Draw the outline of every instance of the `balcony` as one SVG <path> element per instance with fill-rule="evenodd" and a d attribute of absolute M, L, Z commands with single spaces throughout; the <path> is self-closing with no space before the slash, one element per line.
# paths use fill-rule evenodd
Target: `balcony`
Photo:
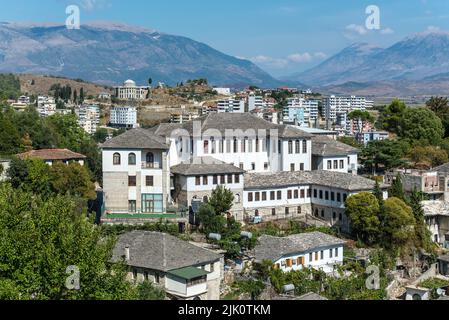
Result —
<path fill-rule="evenodd" d="M 158 163 L 142 162 L 142 169 L 161 169 L 161 165 Z"/>

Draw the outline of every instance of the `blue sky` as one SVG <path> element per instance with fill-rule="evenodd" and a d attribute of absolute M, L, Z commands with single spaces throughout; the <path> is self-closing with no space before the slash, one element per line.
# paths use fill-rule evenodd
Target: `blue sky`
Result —
<path fill-rule="evenodd" d="M 162 0 L 19 0 L 9 1 L 3 0 L 0 21 L 65 22 L 66 17 L 65 9 L 68 4 L 78 4 L 81 10 L 81 23 L 92 21 L 111 21 L 146 27 L 167 33 L 186 36 L 208 44 L 217 49 L 231 55 L 246 58 L 251 60 L 275 76 L 288 74 L 310 68 L 354 42 L 367 42 L 382 46 L 388 46 L 410 34 L 429 30 L 449 30 L 449 1 L 443 0 L 283 0 Z M 365 10 L 368 5 L 377 5 L 380 10 L 380 30 L 367 30 L 365 26 L 366 15 Z"/>

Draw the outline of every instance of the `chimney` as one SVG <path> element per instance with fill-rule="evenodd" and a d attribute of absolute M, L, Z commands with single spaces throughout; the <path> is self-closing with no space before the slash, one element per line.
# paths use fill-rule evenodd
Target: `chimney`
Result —
<path fill-rule="evenodd" d="M 125 261 L 129 262 L 130 260 L 130 247 L 128 246 L 126 246 L 124 251 L 125 253 Z"/>

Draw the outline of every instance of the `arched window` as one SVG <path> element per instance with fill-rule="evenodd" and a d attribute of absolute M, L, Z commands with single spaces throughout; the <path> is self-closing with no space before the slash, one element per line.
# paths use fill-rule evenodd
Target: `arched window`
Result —
<path fill-rule="evenodd" d="M 119 153 L 115 153 L 113 156 L 113 164 L 116 165 L 120 165 L 121 163 L 121 157 Z"/>
<path fill-rule="evenodd" d="M 255 216 L 258 217 L 259 217 L 259 210 L 255 210 Z"/>
<path fill-rule="evenodd" d="M 150 152 L 148 154 L 147 152 L 146 159 L 147 167 L 152 168 L 154 167 L 154 154 Z"/>
<path fill-rule="evenodd" d="M 241 199 L 240 194 L 236 194 L 235 197 L 235 203 L 240 203 Z"/>
<path fill-rule="evenodd" d="M 136 154 L 134 153 L 130 153 L 128 157 L 128 165 L 136 165 Z"/>
<path fill-rule="evenodd" d="M 325 216 L 325 212 L 323 209 L 321 212 L 321 217 L 324 218 Z"/>
<path fill-rule="evenodd" d="M 209 199 L 208 196 L 204 196 L 203 199 L 203 203 L 208 203 Z"/>

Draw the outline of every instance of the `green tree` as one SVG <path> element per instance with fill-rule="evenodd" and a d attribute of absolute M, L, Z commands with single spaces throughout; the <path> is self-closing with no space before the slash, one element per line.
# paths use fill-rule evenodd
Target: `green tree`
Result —
<path fill-rule="evenodd" d="M 97 130 L 93 136 L 94 140 L 98 143 L 103 143 L 107 140 L 109 133 L 108 135 L 108 130 L 104 128 L 101 128 Z"/>
<path fill-rule="evenodd" d="M 338 140 L 340 142 L 346 144 L 355 148 L 363 149 L 363 144 L 360 144 L 354 137 L 350 137 L 344 136 L 346 137 L 339 137 Z"/>
<path fill-rule="evenodd" d="M 82 103 L 84 102 L 85 96 L 84 89 L 85 88 L 81 87 L 79 97 L 79 102 Z"/>
<path fill-rule="evenodd" d="M 422 248 L 428 251 L 432 251 L 431 235 L 425 221 L 425 213 L 422 204 L 423 198 L 423 194 L 415 189 L 411 194 L 409 202 L 414 218 L 415 218 L 416 232 L 417 247 Z"/>
<path fill-rule="evenodd" d="M 208 203 L 201 205 L 198 215 L 198 217 L 201 223 L 202 229 L 205 234 L 216 233 L 222 233 L 225 228 L 226 224 L 226 219 L 222 215 L 216 214 L 215 209 Z"/>
<path fill-rule="evenodd" d="M 216 214 L 220 215 L 223 214 L 228 213 L 231 208 L 232 208 L 234 199 L 234 194 L 228 189 L 227 189 L 223 186 L 217 186 L 217 188 L 212 191 L 212 194 L 209 200 L 209 204 L 212 206 Z"/>
<path fill-rule="evenodd" d="M 427 101 L 426 106 L 440 118 L 442 122 L 445 129 L 445 137 L 449 136 L 449 105 L 448 98 L 446 97 L 431 97 L 429 101 Z"/>
<path fill-rule="evenodd" d="M 257 300 L 260 296 L 265 288 L 265 284 L 259 280 L 249 279 L 250 280 L 238 281 L 237 281 L 235 285 L 238 289 L 239 293 L 244 293 L 250 295 L 252 300 Z"/>
<path fill-rule="evenodd" d="M 148 301 L 153 300 L 160 301 L 165 299 L 165 292 L 161 289 L 156 287 L 150 282 L 149 281 L 145 281 L 145 282 L 139 284 L 137 287 L 138 294 L 139 300 L 144 301 Z"/>
<path fill-rule="evenodd" d="M 389 190 L 389 197 L 394 197 L 398 198 L 402 200 L 405 200 L 405 196 L 404 187 L 402 182 L 402 178 L 400 174 L 398 173 L 391 186 Z"/>
<path fill-rule="evenodd" d="M 376 180 L 375 189 L 374 187 L 373 194 L 376 198 L 378 202 L 381 207 L 383 206 L 384 198 L 383 192 L 380 186 L 380 184 L 378 180 Z"/>
<path fill-rule="evenodd" d="M 385 201 L 384 205 L 383 238 L 383 242 L 386 247 L 400 247 L 404 245 L 409 241 L 413 241 L 415 233 L 415 225 L 416 223 L 411 209 L 403 200 L 393 197 Z"/>
<path fill-rule="evenodd" d="M 106 238 L 102 236 L 101 227 L 95 227 L 84 215 L 76 213 L 75 203 L 69 197 L 59 196 L 45 200 L 39 196 L 15 189 L 7 184 L 1 184 L 0 189 L 0 255 L 0 297 L 4 299 L 39 300 L 112 300 L 137 299 L 136 290 L 126 280 L 126 270 L 123 264 L 110 264 L 111 253 L 115 242 L 113 238 Z M 66 283 L 69 276 L 66 272 L 70 266 L 76 266 L 80 275 L 80 290 L 67 290 Z"/>
<path fill-rule="evenodd" d="M 382 129 L 398 134 L 400 131 L 400 126 L 402 119 L 403 114 L 407 108 L 404 102 L 403 102 L 398 99 L 394 99 L 390 105 L 385 107 L 380 116 L 379 122 Z"/>
<path fill-rule="evenodd" d="M 95 189 L 90 172 L 86 168 L 77 163 L 72 163 L 68 165 L 61 162 L 57 162 L 47 169 L 50 173 L 51 184 L 55 193 L 66 194 L 80 198 L 87 199 L 95 199 L 96 197 Z"/>
<path fill-rule="evenodd" d="M 444 134 L 443 126 L 441 121 L 431 110 L 424 108 L 410 108 L 405 110 L 402 119 L 400 123 L 401 129 L 399 133 L 399 136 L 405 139 L 420 141 L 425 144 L 436 145 L 441 142 Z"/>
<path fill-rule="evenodd" d="M 385 170 L 388 170 L 399 167 L 405 164 L 404 158 L 406 154 L 408 154 L 409 146 L 405 141 L 386 140 L 382 141 L 373 141 L 369 143 L 366 147 L 362 149 L 361 156 L 361 161 L 365 168 L 370 170 L 374 175 L 378 172 L 381 167 Z"/>
<path fill-rule="evenodd" d="M 381 223 L 379 215 L 380 211 L 380 207 L 378 201 L 374 195 L 370 193 L 365 192 L 349 197 L 346 202 L 346 212 L 350 220 L 353 231 L 357 236 L 357 238 L 363 241 L 367 244 L 373 244 L 376 240 L 380 233 L 380 229 Z"/>
<path fill-rule="evenodd" d="M 448 153 L 443 149 L 439 147 L 431 146 L 415 146 L 409 154 L 410 160 L 414 162 L 416 166 L 421 166 L 423 165 L 427 167 L 434 167 L 439 166 L 449 161 Z"/>

